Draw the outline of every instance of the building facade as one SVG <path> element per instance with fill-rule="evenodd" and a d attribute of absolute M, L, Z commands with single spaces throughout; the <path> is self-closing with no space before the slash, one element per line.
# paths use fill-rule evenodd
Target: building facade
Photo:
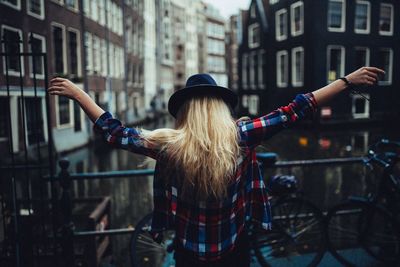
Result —
<path fill-rule="evenodd" d="M 19 38 L 22 42 L 7 42 L 7 47 L 2 45 L 2 52 L 28 52 L 33 51 L 46 53 L 48 78 L 59 76 L 70 79 L 87 92 L 101 106 L 110 111 L 123 120 L 129 122 L 138 121 L 146 116 L 144 109 L 144 53 L 143 1 L 136 0 L 72 1 L 55 0 L 51 1 L 11 1 L 5 0 L 0 2 L 0 22 L 1 34 L 14 41 Z M 13 128 L 20 135 L 13 135 L 14 152 L 20 151 L 26 143 L 28 147 L 32 145 L 33 136 L 39 135 L 39 139 L 46 143 L 48 139 L 45 102 L 45 63 L 42 57 L 21 57 L 21 64 L 17 55 L 2 59 L 0 81 L 0 98 L 3 114 L 11 108 Z M 50 98 L 51 127 L 53 132 L 55 148 L 58 152 L 71 150 L 86 144 L 90 140 L 91 125 L 78 105 L 67 98 L 55 96 Z M 39 105 L 38 120 L 41 125 L 37 131 L 37 125 L 31 121 Z M 8 140 L 8 125 L 1 134 L 3 143 Z M 23 108 L 17 103 L 22 101 L 22 94 L 27 97 Z M 1 124 L 7 125 L 7 117 L 2 115 Z M 25 112 L 26 122 L 21 121 L 20 112 Z M 7 98 L 7 84 L 11 90 L 11 97 Z M 22 83 L 24 92 L 17 91 Z M 6 72 L 10 78 L 6 81 Z"/>
<path fill-rule="evenodd" d="M 204 36 L 202 33 L 199 51 L 203 50 L 204 60 L 201 65 L 204 72 L 210 73 L 217 83 L 219 85 L 227 87 L 228 85 L 228 79 L 225 54 L 225 19 L 221 15 L 218 9 L 210 4 L 203 3 L 202 9 L 199 12 L 204 14 L 200 30 L 204 32 Z"/>
<path fill-rule="evenodd" d="M 238 66 L 238 58 L 239 36 L 239 25 L 240 21 L 239 19 L 239 15 L 233 15 L 229 18 L 228 25 L 226 31 L 226 62 L 228 77 L 228 87 L 233 90 L 237 92 L 239 86 L 238 81 L 239 83 Z"/>
<path fill-rule="evenodd" d="M 256 21 L 265 16 L 267 21 L 267 32 L 259 37 L 260 41 L 265 38 L 263 46 L 266 52 L 265 95 L 259 94 L 260 115 L 288 102 L 298 93 L 308 92 L 321 87 L 353 71 L 362 66 L 377 66 L 385 70 L 386 74 L 381 80 L 378 85 L 371 88 L 358 88 L 366 97 L 347 93 L 342 94 L 334 101 L 328 105 L 321 108 L 318 117 L 321 122 L 367 121 L 384 119 L 391 114 L 399 113 L 395 100 L 399 93 L 395 88 L 399 86 L 399 79 L 395 77 L 396 69 L 394 62 L 399 62 L 400 58 L 399 43 L 399 13 L 400 7 L 398 1 L 372 1 L 350 0 L 308 1 L 282 0 L 266 1 L 252 0 L 249 10 L 249 19 L 244 23 L 243 36 L 243 42 L 240 48 L 240 79 L 241 85 L 240 92 L 242 96 L 249 95 L 247 88 L 251 88 L 257 78 L 255 64 L 247 61 L 246 57 L 254 50 L 249 46 L 254 35 L 254 25 L 251 13 Z M 257 7 L 254 14 L 254 6 L 264 6 L 265 15 L 260 14 Z M 248 108 L 244 105 L 242 100 L 241 110 L 248 113 Z M 247 65 L 248 75 L 245 70 Z"/>
<path fill-rule="evenodd" d="M 158 45 L 156 46 L 157 72 L 157 82 L 158 90 L 161 100 L 161 107 L 166 109 L 166 104 L 170 95 L 174 92 L 174 76 L 173 63 L 174 65 L 173 56 L 173 44 L 172 21 L 172 5 L 171 0 L 156 0 L 156 11 L 157 15 L 156 26 L 156 40 Z"/>

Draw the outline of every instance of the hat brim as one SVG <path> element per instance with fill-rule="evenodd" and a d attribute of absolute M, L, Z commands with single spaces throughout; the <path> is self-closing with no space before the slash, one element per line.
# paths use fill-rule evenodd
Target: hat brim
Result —
<path fill-rule="evenodd" d="M 179 110 L 184 103 L 184 102 L 193 97 L 198 96 L 214 96 L 222 98 L 224 102 L 228 105 L 233 109 L 235 108 L 238 102 L 238 98 L 235 92 L 227 88 L 220 86 L 210 85 L 201 85 L 189 86 L 179 90 L 173 93 L 169 100 L 168 105 L 168 110 L 171 115 L 176 118 L 176 116 Z"/>

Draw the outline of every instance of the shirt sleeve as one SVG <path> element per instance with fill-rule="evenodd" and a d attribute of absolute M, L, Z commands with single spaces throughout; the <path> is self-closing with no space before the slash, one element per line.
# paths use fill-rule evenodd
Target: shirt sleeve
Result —
<path fill-rule="evenodd" d="M 312 117 L 312 115 L 316 112 L 317 106 L 315 99 L 312 93 L 306 94 L 299 94 L 289 105 L 281 107 L 264 116 L 251 120 L 238 122 L 241 141 L 250 147 L 254 147 L 260 144 L 264 140 L 268 139 L 281 130 L 290 126 L 296 122 L 306 118 Z"/>
<path fill-rule="evenodd" d="M 156 159 L 158 152 L 156 149 L 151 147 L 141 136 L 140 130 L 134 128 L 130 128 L 123 126 L 121 122 L 117 119 L 113 118 L 113 116 L 107 111 L 100 116 L 95 122 L 93 128 L 96 133 L 100 134 L 107 143 L 115 147 L 130 151 L 136 153 L 144 155 Z"/>

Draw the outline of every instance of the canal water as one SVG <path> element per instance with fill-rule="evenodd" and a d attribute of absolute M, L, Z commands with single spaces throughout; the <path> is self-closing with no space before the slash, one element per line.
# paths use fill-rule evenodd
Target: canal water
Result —
<path fill-rule="evenodd" d="M 278 160 L 297 160 L 355 156 L 361 156 L 365 155 L 370 145 L 382 138 L 400 140 L 400 130 L 387 127 L 368 130 L 358 129 L 347 129 L 343 126 L 340 130 L 330 131 L 319 129 L 291 129 L 285 130 L 263 143 L 258 149 L 259 152 L 273 152 L 278 154 Z M 349 165 L 301 167 L 296 167 L 281 169 L 266 169 L 266 179 L 277 173 L 286 174 L 294 174 L 299 180 L 299 187 L 304 193 L 306 197 L 322 209 L 326 209 L 352 195 L 364 195 L 374 184 L 376 174 L 372 172 L 361 164 L 353 164 Z M 140 218 L 152 210 L 152 177 L 124 178 L 74 182 L 72 186 L 74 198 L 84 198 L 98 196 L 111 196 L 111 228 L 123 228 L 134 226 Z M 154 162 L 145 161 L 144 157 L 121 150 L 112 149 L 101 143 L 96 143 L 64 156 L 71 161 L 70 172 L 91 172 L 121 170 L 128 170 L 154 167 Z M 129 254 L 129 235 L 112 236 L 111 241 L 115 266 L 126 267 L 130 265 Z M 142 126 L 144 128 L 151 129 L 162 127 L 170 127 L 174 124 L 171 118 L 164 118 L 157 122 Z"/>

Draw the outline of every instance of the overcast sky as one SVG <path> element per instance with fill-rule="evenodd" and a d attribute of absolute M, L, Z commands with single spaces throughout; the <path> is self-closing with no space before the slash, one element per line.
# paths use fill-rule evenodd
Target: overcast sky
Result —
<path fill-rule="evenodd" d="M 250 1 L 251 0 L 206 0 L 204 1 L 210 3 L 220 10 L 221 14 L 226 18 L 229 18 L 230 15 L 238 13 L 239 8 L 243 9 L 247 9 L 249 5 Z"/>

